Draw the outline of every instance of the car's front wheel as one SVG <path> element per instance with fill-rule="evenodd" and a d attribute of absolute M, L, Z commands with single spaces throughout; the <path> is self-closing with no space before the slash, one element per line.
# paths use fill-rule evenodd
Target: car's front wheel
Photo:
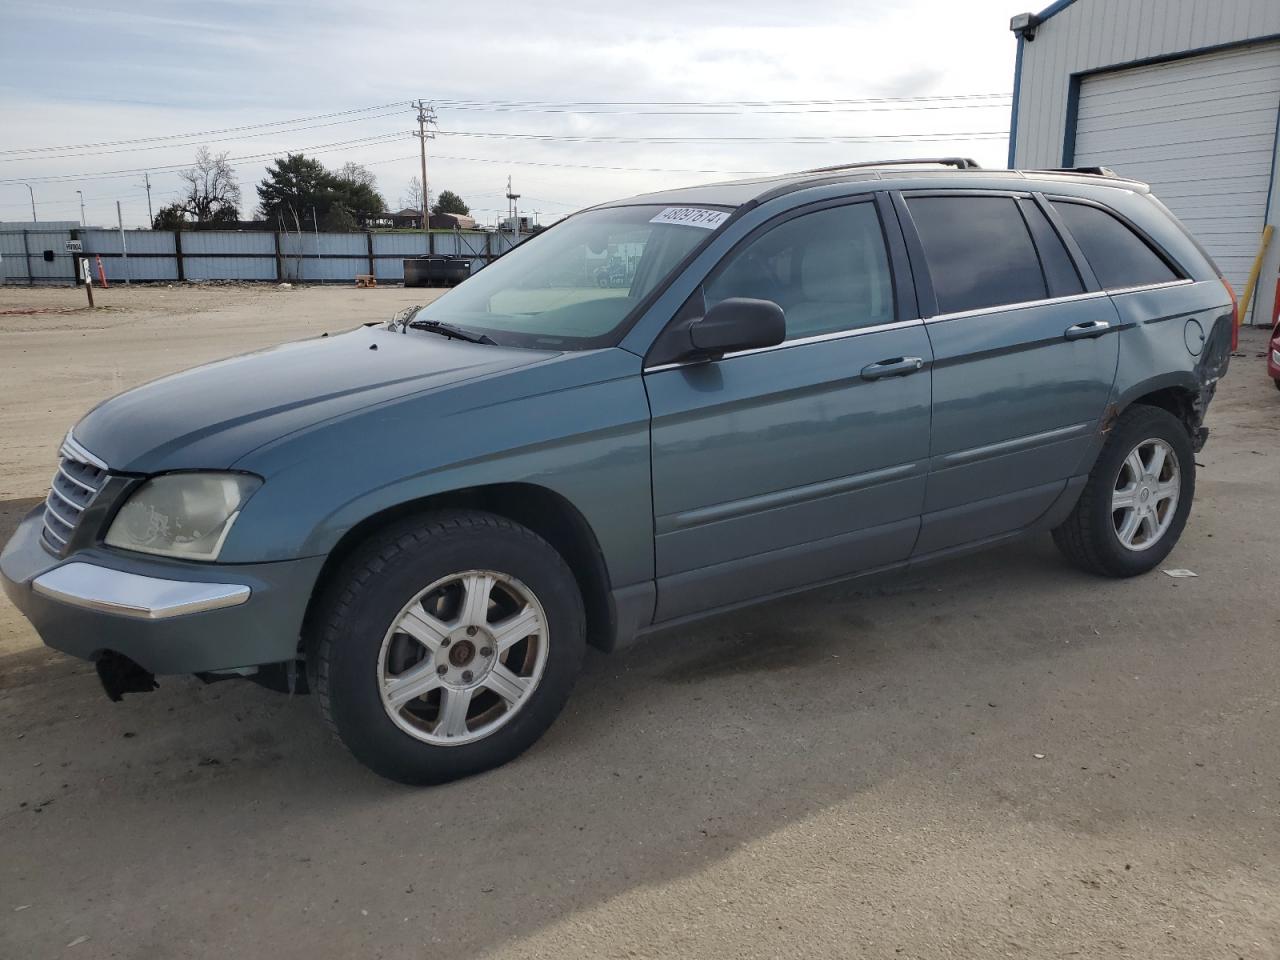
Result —
<path fill-rule="evenodd" d="M 583 605 L 574 577 L 559 554 L 535 533 L 502 517 L 480 512 L 458 511 L 431 515 L 391 528 L 359 548 L 336 577 L 314 625 L 309 661 L 321 710 L 341 740 L 358 759 L 383 776 L 411 784 L 439 783 L 479 772 L 511 760 L 535 742 L 560 712 L 576 679 L 585 646 Z"/>
<path fill-rule="evenodd" d="M 1113 577 L 1135 576 L 1153 569 L 1166 558 L 1176 544 L 1185 525 L 1194 495 L 1195 463 L 1190 437 L 1182 421 L 1164 409 L 1136 404 L 1124 412 L 1113 427 L 1070 516 L 1052 532 L 1056 545 L 1073 564 L 1090 572 Z"/>

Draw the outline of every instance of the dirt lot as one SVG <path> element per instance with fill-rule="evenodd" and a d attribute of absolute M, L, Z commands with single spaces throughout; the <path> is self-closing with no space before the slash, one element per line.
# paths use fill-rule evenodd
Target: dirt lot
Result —
<path fill-rule="evenodd" d="M 527 756 L 503 769 L 445 788 L 410 790 L 366 774 L 320 729 L 312 703 L 243 684 L 166 679 L 157 693 L 109 704 L 88 666 L 48 652 L 9 607 L 0 617 L 0 957 L 584 957 L 1046 957 L 1273 958 L 1280 955 L 1280 604 L 1273 567 L 1280 552 L 1280 396 L 1265 378 L 1255 333 L 1214 405 L 1192 521 L 1167 566 L 1192 568 L 1199 578 L 1102 581 L 1068 570 L 1045 537 L 892 582 L 827 589 L 660 637 L 617 657 L 594 656 L 564 716 Z M 61 433 L 91 403 L 131 384 L 203 360 L 387 316 L 416 291 L 109 290 L 107 313 L 7 315 L 14 307 L 75 305 L 74 292 L 0 290 L 0 532 L 43 493 Z"/>

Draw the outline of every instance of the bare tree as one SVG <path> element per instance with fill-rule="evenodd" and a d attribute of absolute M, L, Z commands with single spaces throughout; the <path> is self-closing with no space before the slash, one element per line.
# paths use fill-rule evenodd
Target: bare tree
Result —
<path fill-rule="evenodd" d="M 348 161 L 337 172 L 337 178 L 357 186 L 361 186 L 376 192 L 377 180 L 375 174 L 359 163 Z"/>
<path fill-rule="evenodd" d="M 195 166 L 179 173 L 179 177 L 186 183 L 179 205 L 188 216 L 197 222 L 230 222 L 238 219 L 241 193 L 232 168 L 227 159 L 228 153 L 213 155 L 203 146 L 197 151 Z"/>
<path fill-rule="evenodd" d="M 423 203 L 422 188 L 420 179 L 414 175 L 409 181 L 406 194 L 400 197 L 399 204 L 402 209 L 411 209 L 417 211 L 421 211 Z"/>

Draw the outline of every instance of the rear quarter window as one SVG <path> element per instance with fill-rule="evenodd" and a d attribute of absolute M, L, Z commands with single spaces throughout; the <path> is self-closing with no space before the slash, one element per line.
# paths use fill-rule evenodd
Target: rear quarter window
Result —
<path fill-rule="evenodd" d="M 1181 279 L 1180 275 L 1141 237 L 1115 216 L 1097 207 L 1068 201 L 1052 201 L 1052 205 L 1075 240 L 1103 288 L 1114 289 L 1162 283 Z"/>

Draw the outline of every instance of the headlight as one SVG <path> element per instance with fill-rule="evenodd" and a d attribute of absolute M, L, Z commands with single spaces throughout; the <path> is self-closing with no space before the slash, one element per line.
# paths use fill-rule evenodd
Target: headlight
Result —
<path fill-rule="evenodd" d="M 110 546 L 133 551 L 194 560 L 212 561 L 217 559 L 224 541 L 244 504 L 262 483 L 261 479 L 243 474 L 219 473 L 178 473 L 159 476 L 145 482 L 118 511 L 104 541 Z"/>

